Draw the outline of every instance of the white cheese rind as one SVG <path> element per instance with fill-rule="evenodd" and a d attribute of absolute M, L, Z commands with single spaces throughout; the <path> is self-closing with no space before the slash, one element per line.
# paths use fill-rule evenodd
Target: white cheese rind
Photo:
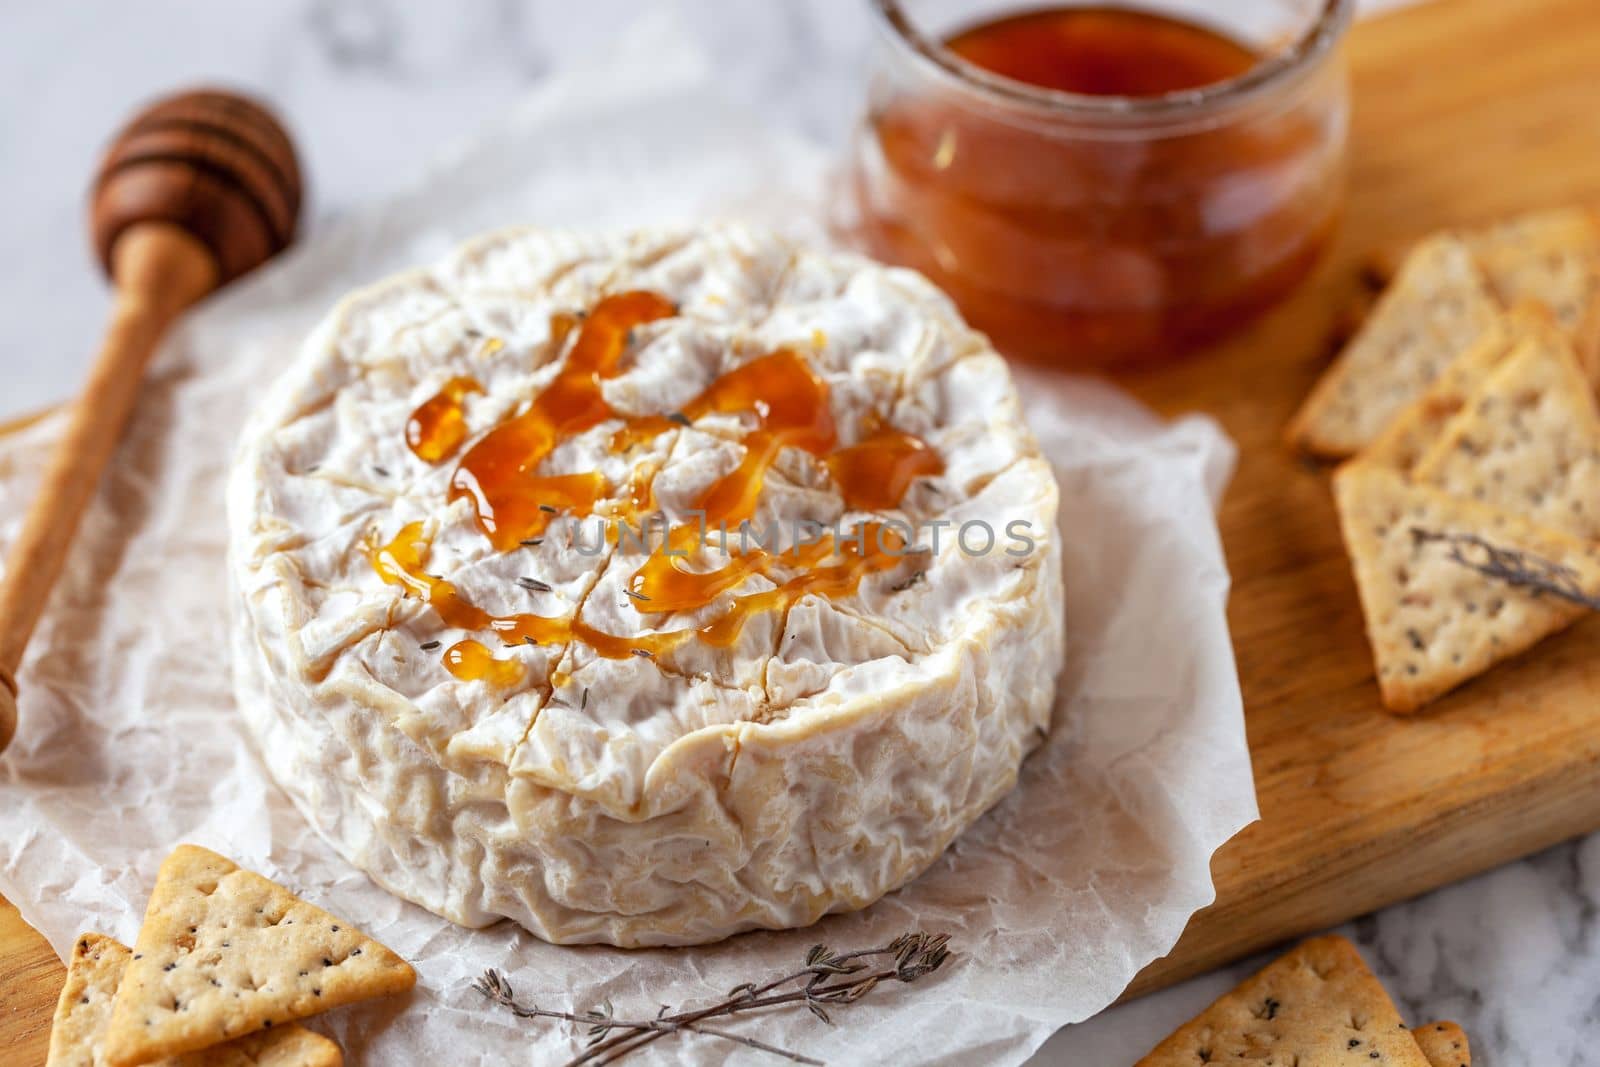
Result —
<path fill-rule="evenodd" d="M 395 278 L 349 297 L 316 332 L 247 424 L 229 488 L 235 667 L 241 712 L 272 775 L 334 848 L 393 892 L 469 927 L 508 917 L 553 942 L 668 946 L 708 942 L 745 929 L 804 926 L 828 912 L 863 907 L 912 878 L 1015 783 L 1019 763 L 1048 730 L 1064 647 L 1055 482 L 1026 427 L 1005 365 L 923 278 L 851 256 L 810 254 L 761 231 L 724 227 L 591 238 L 522 229 L 474 241 L 433 271 Z M 548 317 L 629 287 L 658 290 L 680 303 L 682 316 L 643 329 L 636 361 L 605 387 L 617 411 L 674 411 L 730 367 L 783 346 L 802 351 L 829 386 L 842 442 L 851 444 L 872 412 L 932 443 L 946 460 L 946 475 L 914 487 L 893 517 L 919 524 L 948 519 L 938 552 L 911 558 L 834 603 L 809 596 L 783 614 L 753 619 L 731 650 L 690 643 L 659 659 L 604 660 L 583 646 L 497 650 L 524 663 L 524 682 L 505 690 L 452 678 L 422 643 L 458 639 L 425 604 L 378 580 L 361 545 L 418 520 L 435 536 L 429 565 L 490 611 L 567 612 L 618 634 L 679 627 L 717 615 L 719 604 L 687 616 L 642 615 L 617 591 L 639 556 L 584 556 L 556 529 L 539 548 L 498 555 L 477 532 L 466 503 L 444 504 L 451 463 L 429 466 L 409 454 L 402 433 L 409 413 L 454 374 L 478 377 L 486 392 L 467 398 L 467 420 L 476 434 L 519 409 L 554 372 Z M 670 513 L 739 457 L 740 418 L 719 415 L 619 457 L 607 448 L 608 428 L 571 440 L 547 461 L 545 471 L 603 470 L 619 485 L 639 462 L 657 469 L 658 497 Z M 856 522 L 810 456 L 786 451 L 767 481 L 758 518 Z M 985 555 L 963 553 L 953 534 L 963 519 L 983 519 L 1001 538 Z M 1024 521 L 1035 550 L 1010 556 L 1006 527 Z M 533 570 L 552 592 L 528 595 L 513 580 Z"/>

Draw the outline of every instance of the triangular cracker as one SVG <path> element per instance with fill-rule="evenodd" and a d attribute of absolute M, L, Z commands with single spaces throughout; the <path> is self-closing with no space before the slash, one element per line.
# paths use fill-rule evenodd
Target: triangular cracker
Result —
<path fill-rule="evenodd" d="M 416 974 L 401 958 L 340 919 L 302 901 L 280 886 L 206 849 L 184 844 L 162 864 L 130 964 L 116 997 L 106 1041 L 108 1067 L 136 1067 L 153 1059 L 200 1048 L 360 1000 L 411 989 Z"/>
<path fill-rule="evenodd" d="M 1600 212 L 1595 207 L 1580 204 L 1534 210 L 1473 227 L 1462 232 L 1475 254 L 1492 254 L 1505 248 L 1573 248 L 1600 243 Z"/>
<path fill-rule="evenodd" d="M 1360 331 L 1313 390 L 1288 429 L 1291 442 L 1315 454 L 1331 457 L 1351 456 L 1371 441 L 1492 325 L 1500 309 L 1464 243 L 1447 233 L 1424 240 L 1408 257 L 1400 275 L 1384 293 Z"/>
<path fill-rule="evenodd" d="M 1357 456 L 1360 461 L 1404 472 L 1410 472 L 1450 421 L 1465 405 L 1470 396 L 1533 329 L 1555 329 L 1542 309 L 1525 306 L 1496 319 L 1484 333 L 1436 379 L 1426 392 L 1402 412 Z"/>
<path fill-rule="evenodd" d="M 114 997 L 133 953 L 124 945 L 100 934 L 85 933 L 75 943 L 64 988 L 57 1004 L 46 1067 L 104 1067 L 103 1040 L 110 1019 Z M 156 1061 L 151 1067 L 340 1067 L 343 1055 L 335 1042 L 293 1023 L 268 1031 L 262 1031 L 218 1046 Z"/>
<path fill-rule="evenodd" d="M 1136 1067 L 1196 1067 L 1201 1064 L 1270 1063 L 1303 1067 L 1353 1067 L 1354 1063 L 1379 1063 L 1386 1067 L 1431 1067 L 1385 991 L 1348 940 L 1336 935 L 1309 940 L 1271 964 L 1222 997 L 1137 1062 Z"/>
<path fill-rule="evenodd" d="M 1521 514 L 1535 523 L 1585 539 L 1600 539 L 1600 410 L 1569 345 L 1560 335 L 1528 339 L 1489 375 L 1418 462 L 1413 472 L 1417 482 Z"/>
<path fill-rule="evenodd" d="M 1588 380 L 1600 380 L 1600 267 L 1600 215 L 1590 208 L 1574 207 L 1529 214 L 1469 233 L 1464 237 L 1492 289 L 1508 307 L 1530 299 L 1548 309 L 1576 349 Z"/>
<path fill-rule="evenodd" d="M 1452 1022 L 1437 1022 L 1418 1027 L 1413 1032 L 1414 1038 L 1432 1067 L 1471 1067 L 1471 1057 L 1470 1046 L 1465 1033 L 1460 1026 Z"/>
<path fill-rule="evenodd" d="M 1600 593 L 1600 547 L 1552 530 L 1541 529 L 1518 516 L 1411 483 L 1393 471 L 1356 463 L 1342 467 L 1333 479 L 1342 530 L 1355 575 L 1384 705 L 1391 711 L 1407 714 L 1570 623 L 1587 610 L 1566 600 L 1487 577 L 1452 558 L 1452 545 L 1419 537 L 1416 532 L 1481 538 L 1483 542 L 1572 568 L 1578 588 L 1588 594 Z"/>
<path fill-rule="evenodd" d="M 1572 343 L 1590 381 L 1600 386 L 1600 208 L 1569 207 L 1533 212 L 1460 233 L 1498 299 L 1508 307 L 1530 302 L 1546 310 Z M 1404 246 L 1390 246 L 1375 256 L 1369 274 L 1378 282 L 1392 276 L 1402 259 Z"/>

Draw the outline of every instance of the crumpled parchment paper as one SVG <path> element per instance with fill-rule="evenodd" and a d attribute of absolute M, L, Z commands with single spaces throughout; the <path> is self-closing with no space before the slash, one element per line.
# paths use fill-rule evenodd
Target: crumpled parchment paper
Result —
<path fill-rule="evenodd" d="M 20 674 L 22 727 L 0 766 L 0 888 L 63 954 L 82 929 L 134 940 L 159 861 L 179 841 L 205 843 L 347 917 L 416 963 L 421 979 L 415 995 L 333 1013 L 313 1022 L 343 1043 L 352 1064 L 561 1063 L 583 1037 L 558 1023 L 518 1021 L 482 1000 L 469 984 L 487 966 L 506 972 L 524 999 L 577 1011 L 609 1000 L 624 1017 L 720 995 L 739 983 L 790 971 L 814 942 L 865 949 L 913 928 L 950 932 L 956 957 L 943 971 L 913 986 L 884 986 L 824 1024 L 801 1009 L 728 1024 L 832 1063 L 1020 1063 L 1057 1028 L 1099 1012 L 1144 965 L 1170 949 L 1192 913 L 1213 899 L 1209 856 L 1257 814 L 1224 606 L 1229 582 L 1212 512 L 1233 465 L 1233 445 L 1205 418 L 1161 425 L 1115 390 L 1083 381 L 1027 374 L 1028 415 L 1061 479 L 1069 653 L 1053 737 L 1025 765 L 1020 786 L 975 825 L 921 879 L 862 913 L 832 917 L 808 930 L 742 936 L 712 947 L 650 951 L 551 947 L 508 925 L 469 932 L 390 896 L 343 862 L 308 828 L 267 777 L 233 712 L 226 638 L 223 484 L 235 433 L 251 401 L 314 323 L 347 289 L 432 258 L 471 233 L 509 223 L 604 226 L 734 214 L 817 236 L 827 159 L 814 146 L 772 130 L 725 99 L 694 45 L 671 25 L 646 19 L 601 69 L 547 83 L 481 136 L 451 152 L 409 192 L 311 240 L 192 313 L 158 355 L 127 438 L 80 532 L 70 563 Z M 0 548 L 10 539 L 61 421 L 53 417 L 0 441 Z M 641 1062 L 753 1062 L 765 1055 L 708 1037 L 661 1040 Z"/>

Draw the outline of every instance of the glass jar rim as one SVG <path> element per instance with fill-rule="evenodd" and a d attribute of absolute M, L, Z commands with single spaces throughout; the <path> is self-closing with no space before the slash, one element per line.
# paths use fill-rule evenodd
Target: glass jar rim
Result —
<path fill-rule="evenodd" d="M 1194 89 L 1151 96 L 1109 96 L 1082 94 L 1036 86 L 1000 75 L 973 64 L 919 30 L 906 13 L 900 0 L 871 0 L 882 33 L 909 49 L 921 63 L 934 67 L 937 74 L 1003 102 L 1063 118 L 1094 120 L 1129 118 L 1177 119 L 1243 102 L 1297 77 L 1315 64 L 1338 44 L 1352 20 L 1356 0 L 1324 0 L 1315 21 L 1287 48 L 1282 49 L 1240 75 Z"/>

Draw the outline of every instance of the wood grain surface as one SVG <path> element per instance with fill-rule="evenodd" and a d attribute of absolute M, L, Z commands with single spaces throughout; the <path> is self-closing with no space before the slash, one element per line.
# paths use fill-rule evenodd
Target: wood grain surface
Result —
<path fill-rule="evenodd" d="M 1327 337 L 1356 290 L 1360 263 L 1367 252 L 1440 227 L 1485 221 L 1523 210 L 1600 199 L 1600 5 L 1591 0 L 1443 0 L 1357 26 L 1351 44 L 1355 99 L 1350 201 L 1339 245 L 1314 283 L 1260 329 L 1212 357 L 1125 385 L 1165 414 L 1200 408 L 1220 417 L 1241 448 L 1241 465 L 1222 509 L 1221 526 L 1235 584 L 1228 611 L 1241 678 L 1262 819 L 1220 850 L 1213 862 L 1219 900 L 1192 920 L 1175 950 L 1140 974 L 1127 995 L 1138 995 L 1280 941 L 1348 919 L 1600 827 L 1600 618 L 1588 620 L 1445 699 L 1420 718 L 1398 719 L 1381 712 L 1353 580 L 1339 537 L 1326 471 L 1305 463 L 1279 444 L 1283 426 L 1331 355 Z"/>
<path fill-rule="evenodd" d="M 64 968 L 51 949 L 36 932 L 23 921 L 13 905 L 0 898 L 0 1052 L 4 1052 L 3 1063 L 17 1067 L 32 1067 L 45 1063 L 52 1016 L 65 976 Z"/>
<path fill-rule="evenodd" d="M 1351 36 L 1356 97 L 1351 200 L 1339 245 L 1313 283 L 1259 329 L 1215 355 L 1123 384 L 1166 414 L 1201 409 L 1219 416 L 1241 447 L 1241 467 L 1222 510 L 1222 529 L 1235 582 L 1230 611 L 1263 818 L 1215 856 L 1218 902 L 1195 917 L 1175 951 L 1139 976 L 1128 995 L 1143 993 L 1288 938 L 1336 923 L 1600 827 L 1600 657 L 1593 656 L 1600 619 L 1589 620 L 1440 703 L 1430 714 L 1402 721 L 1381 711 L 1349 567 L 1339 543 L 1326 472 L 1303 463 L 1278 444 L 1283 424 L 1328 358 L 1328 331 L 1356 285 L 1357 267 L 1364 251 L 1450 224 L 1486 220 L 1525 209 L 1600 198 L 1600 5 L 1591 0 L 1443 0 L 1360 24 Z M 0 1047 L 18 1067 L 41 1063 L 61 970 L 49 950 L 8 905 L 0 909 Z"/>

